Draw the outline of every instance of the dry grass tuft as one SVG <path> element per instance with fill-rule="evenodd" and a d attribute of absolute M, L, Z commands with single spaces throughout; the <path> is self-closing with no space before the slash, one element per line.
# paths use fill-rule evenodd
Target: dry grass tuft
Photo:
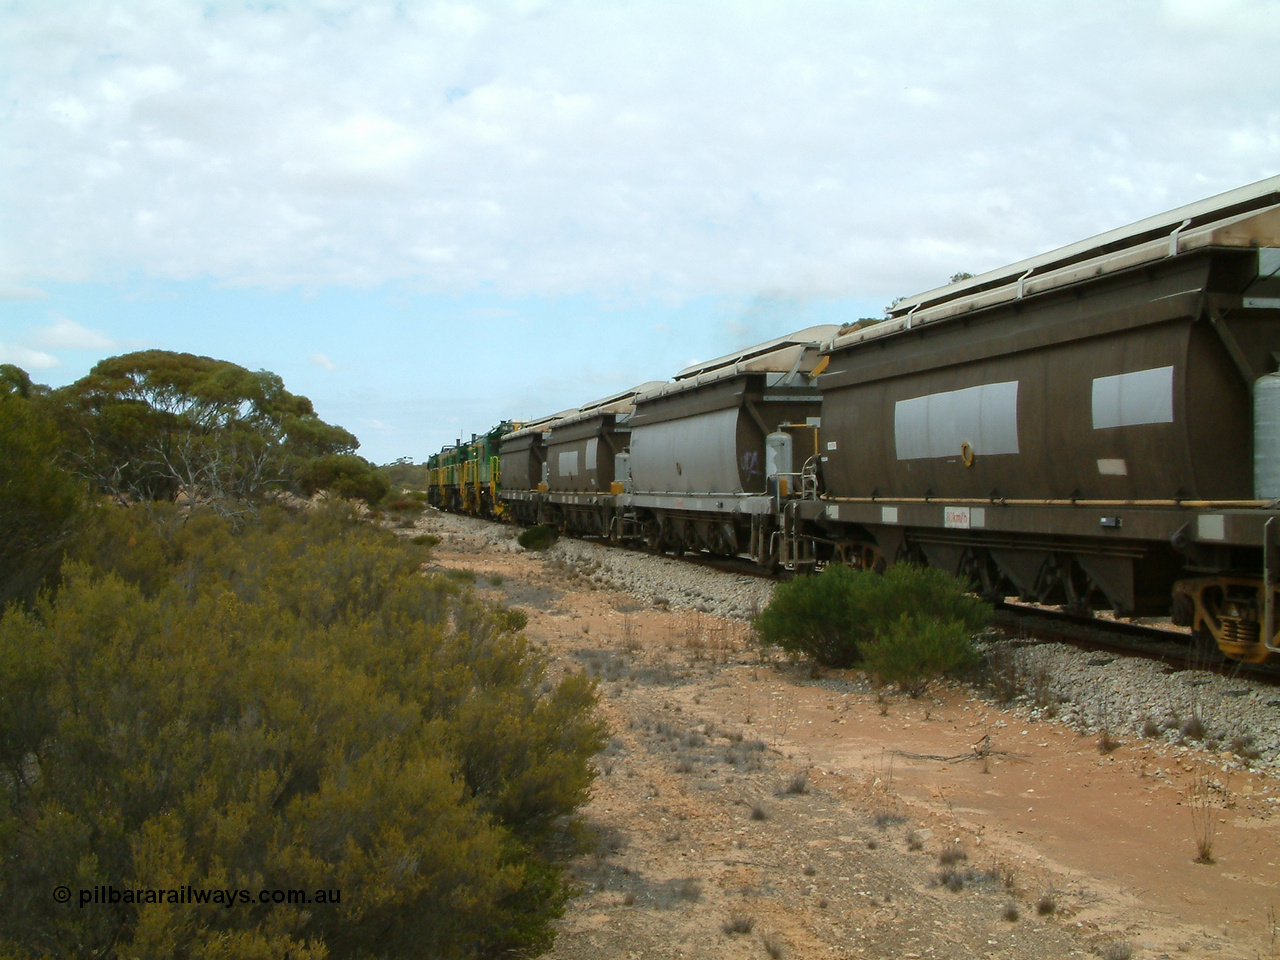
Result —
<path fill-rule="evenodd" d="M 1211 866 L 1214 862 L 1213 851 L 1216 837 L 1217 813 L 1212 801 L 1212 786 L 1208 773 L 1203 770 L 1197 770 L 1187 790 L 1187 801 L 1191 814 L 1197 854 L 1194 862 Z"/>
<path fill-rule="evenodd" d="M 1254 738 L 1251 734 L 1235 735 L 1229 740 L 1229 747 L 1235 755 L 1247 761 L 1257 760 L 1261 755 L 1261 750 L 1254 745 Z"/>
<path fill-rule="evenodd" d="M 1096 953 L 1104 960 L 1130 960 L 1133 953 L 1131 945 L 1126 940 L 1112 940 L 1098 947 Z"/>
<path fill-rule="evenodd" d="M 963 849 L 959 845 L 952 843 L 944 847 L 938 854 L 938 861 L 940 865 L 947 866 L 963 861 L 967 859 L 967 855 Z"/>
<path fill-rule="evenodd" d="M 1206 733 L 1206 727 L 1202 718 L 1198 714 L 1194 713 L 1183 721 L 1179 728 L 1179 732 L 1183 738 L 1193 740 L 1199 740 L 1203 739 Z"/>
<path fill-rule="evenodd" d="M 679 898 L 691 902 L 696 902 L 701 898 L 702 890 L 701 884 L 696 880 L 692 878 L 687 878 L 680 883 L 676 889 L 676 893 Z"/>
<path fill-rule="evenodd" d="M 807 771 L 800 771 L 793 775 L 782 787 L 778 792 L 778 796 L 787 795 L 800 795 L 808 793 Z"/>
<path fill-rule="evenodd" d="M 743 935 L 750 934 L 754 927 L 754 918 L 747 915 L 739 914 L 732 916 L 722 924 L 722 930 L 727 935 Z"/>

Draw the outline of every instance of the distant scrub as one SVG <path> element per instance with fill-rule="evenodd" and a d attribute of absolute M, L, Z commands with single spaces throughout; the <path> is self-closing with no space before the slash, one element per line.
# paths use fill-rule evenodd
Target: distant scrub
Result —
<path fill-rule="evenodd" d="M 425 490 L 427 467 L 425 463 L 416 463 L 410 458 L 405 457 L 389 464 L 385 464 L 376 468 L 387 479 L 392 489 L 403 490 L 409 490 L 425 495 Z"/>
<path fill-rule="evenodd" d="M 364 459 L 353 454 L 330 454 L 316 458 L 298 468 L 294 482 L 301 492 L 310 497 L 323 489 L 341 498 L 362 500 L 371 506 L 379 504 L 389 491 L 390 485 L 385 476 L 378 472 Z"/>
<path fill-rule="evenodd" d="M 388 511 L 406 513 L 420 513 L 425 509 L 426 505 L 424 501 L 413 497 L 405 497 L 386 501 L 382 507 Z"/>
<path fill-rule="evenodd" d="M 899 683 L 907 692 L 917 696 L 931 677 L 971 664 L 974 654 L 969 637 L 988 623 L 992 612 L 987 604 L 967 594 L 966 582 L 934 569 L 897 563 L 882 574 L 834 565 L 818 575 L 799 577 L 778 586 L 770 604 L 754 621 L 760 640 L 830 667 L 846 668 L 861 663 L 886 681 Z"/>
<path fill-rule="evenodd" d="M 356 522 L 349 509 L 337 507 L 291 516 L 273 508 L 239 530 L 216 516 L 159 505 L 103 513 L 67 568 L 62 587 L 27 611 L 10 606 L 0 623 L 0 956 L 392 958 L 530 955 L 547 948 L 569 892 L 561 872 L 567 826 L 595 776 L 588 761 L 605 743 L 592 683 L 581 675 L 552 680 L 545 659 L 522 638 L 523 614 L 491 608 L 447 577 L 419 575 L 426 551 Z M 342 890 L 337 905 L 60 905 L 49 894 L 60 883 L 71 887 Z"/>

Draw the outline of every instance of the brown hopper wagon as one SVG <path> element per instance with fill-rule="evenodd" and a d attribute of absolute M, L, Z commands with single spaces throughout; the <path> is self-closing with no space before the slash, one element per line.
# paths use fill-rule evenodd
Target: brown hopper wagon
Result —
<path fill-rule="evenodd" d="M 1167 614 L 1212 636 L 1232 657 L 1266 660 L 1274 643 L 1272 574 L 1280 487 L 1280 178 L 1273 178 L 899 303 L 887 321 L 834 338 L 818 385 L 822 391 L 823 494 L 804 509 L 832 555 L 874 564 L 913 558 L 969 577 L 986 592 L 1085 609 L 1107 606 L 1122 614 Z"/>
<path fill-rule="evenodd" d="M 552 523 L 565 530 L 645 542 L 653 549 L 735 555 L 792 570 L 838 562 L 877 568 L 902 560 L 930 564 L 967 577 L 984 593 L 1122 614 L 1169 614 L 1235 658 L 1260 662 L 1280 653 L 1276 621 L 1280 539 L 1280 176 L 898 302 L 884 321 L 805 330 L 683 370 L 669 383 L 651 384 L 505 432 L 500 438 L 500 511 L 524 523 Z M 455 451 L 443 452 L 439 478 L 450 472 Z"/>

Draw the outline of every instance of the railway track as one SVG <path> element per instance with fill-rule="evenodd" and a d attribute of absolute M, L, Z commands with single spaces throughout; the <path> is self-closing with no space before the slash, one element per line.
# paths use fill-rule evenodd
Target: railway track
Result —
<path fill-rule="evenodd" d="M 1037 606 L 1006 602 L 996 605 L 995 624 L 1007 633 L 1033 637 L 1039 640 L 1063 643 L 1082 649 L 1120 656 L 1136 656 L 1161 662 L 1173 670 L 1196 670 L 1212 672 L 1225 677 L 1248 679 L 1280 687 L 1280 670 L 1227 660 L 1215 647 L 1210 649 L 1187 633 L 1170 629 L 1103 618 L 1087 618 Z"/>
<path fill-rule="evenodd" d="M 1048 608 L 1012 602 L 996 604 L 995 625 L 1013 636 L 1028 636 L 1042 641 L 1063 643 L 1077 648 L 1115 656 L 1140 657 L 1161 662 L 1174 671 L 1189 670 L 1207 671 L 1229 678 L 1249 679 L 1280 687 L 1280 669 L 1226 660 L 1214 645 L 1206 646 L 1188 633 L 1174 629 L 1097 617 L 1083 617 Z M 668 557 L 720 572 L 775 581 L 786 578 L 782 573 L 765 571 L 746 560 L 688 553 L 678 556 L 642 548 L 633 548 L 636 552 Z"/>

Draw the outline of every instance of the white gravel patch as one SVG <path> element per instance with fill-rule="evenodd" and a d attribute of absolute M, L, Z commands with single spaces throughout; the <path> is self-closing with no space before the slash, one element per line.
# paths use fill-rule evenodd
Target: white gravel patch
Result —
<path fill-rule="evenodd" d="M 547 558 L 565 563 L 577 573 L 595 583 L 625 591 L 648 603 L 690 608 L 727 619 L 747 620 L 770 602 L 774 585 L 772 581 L 709 569 L 671 558 L 615 548 L 577 540 L 560 540 L 547 551 Z"/>
<path fill-rule="evenodd" d="M 516 553 L 527 552 L 516 542 L 521 528 L 490 521 L 440 512 L 429 507 L 416 521 L 413 529 L 396 531 L 409 536 L 425 532 L 440 538 L 441 542 L 460 549 L 473 551 L 492 550 L 499 552 Z"/>
<path fill-rule="evenodd" d="M 1080 730 L 1101 733 L 1104 729 L 1120 737 L 1142 737 L 1193 751 L 1211 753 L 1228 770 L 1246 766 L 1280 769 L 1280 688 L 1253 679 L 1228 677 L 1201 670 L 1175 670 L 1150 659 L 1100 654 L 1053 642 L 1018 648 L 1014 653 L 1029 692 L 1014 702 L 1030 718 L 1060 720 Z"/>
<path fill-rule="evenodd" d="M 563 565 L 574 574 L 600 586 L 622 590 L 649 604 L 688 608 L 728 619 L 746 620 L 767 605 L 773 595 L 773 581 L 713 570 L 670 558 L 563 537 L 540 555 L 549 563 Z M 518 543 L 519 527 L 428 510 L 412 532 L 428 531 L 454 548 L 527 553 Z"/>

